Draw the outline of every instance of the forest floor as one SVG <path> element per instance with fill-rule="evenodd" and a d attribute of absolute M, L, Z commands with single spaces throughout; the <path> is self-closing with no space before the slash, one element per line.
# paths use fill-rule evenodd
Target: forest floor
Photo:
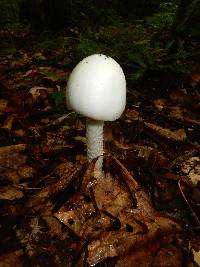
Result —
<path fill-rule="evenodd" d="M 68 55 L 57 49 L 45 54 L 41 50 L 35 51 L 20 49 L 14 54 L 1 55 L 0 78 L 0 255 L 0 266 L 35 266 L 39 267 L 50 266 L 116 266 L 121 267 L 198 266 L 200 243 L 200 108 L 199 72 L 188 77 L 170 73 L 153 73 L 137 83 L 128 83 L 127 104 L 125 112 L 119 120 L 105 124 L 104 138 L 105 142 L 104 177 L 97 176 L 94 171 L 94 162 L 87 164 L 86 156 L 85 118 L 66 109 L 63 94 L 66 84 L 66 79 L 72 68 L 69 48 Z"/>

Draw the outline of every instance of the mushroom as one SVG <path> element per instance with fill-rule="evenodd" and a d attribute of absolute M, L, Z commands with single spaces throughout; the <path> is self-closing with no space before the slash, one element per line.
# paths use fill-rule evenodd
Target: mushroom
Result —
<path fill-rule="evenodd" d="M 67 84 L 66 93 L 67 107 L 87 117 L 86 127 L 87 145 L 87 156 L 89 161 L 98 157 L 95 167 L 99 170 L 102 171 L 103 155 L 103 129 L 104 121 L 114 121 L 120 117 L 125 108 L 126 102 L 126 83 L 125 76 L 121 67 L 115 60 L 102 54 L 94 54 L 83 59 L 73 70 L 70 76 Z"/>

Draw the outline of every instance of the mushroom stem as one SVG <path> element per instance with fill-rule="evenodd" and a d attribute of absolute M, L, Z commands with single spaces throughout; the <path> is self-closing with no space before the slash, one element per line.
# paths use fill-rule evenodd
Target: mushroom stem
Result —
<path fill-rule="evenodd" d="M 95 167 L 100 171 L 102 170 L 103 158 L 103 129 L 104 121 L 96 120 L 88 118 L 87 119 L 86 127 L 87 145 L 87 156 L 89 161 L 93 160 L 95 158 L 99 157 L 96 163 Z"/>

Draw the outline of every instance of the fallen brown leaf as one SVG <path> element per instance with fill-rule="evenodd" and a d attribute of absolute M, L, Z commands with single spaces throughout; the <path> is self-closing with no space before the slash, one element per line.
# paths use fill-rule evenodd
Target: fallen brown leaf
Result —
<path fill-rule="evenodd" d="M 22 198 L 24 196 L 23 192 L 19 189 L 13 186 L 3 186 L 5 187 L 0 187 L 0 199 L 9 200 L 13 200 Z"/>
<path fill-rule="evenodd" d="M 78 236 L 89 241 L 87 261 L 90 266 L 94 265 L 104 260 L 109 257 L 113 257 L 122 255 L 127 252 L 132 248 L 137 249 L 161 236 L 180 231 L 180 226 L 172 220 L 157 213 L 152 206 L 148 195 L 140 188 L 138 184 L 123 165 L 116 159 L 110 160 L 112 175 L 107 170 L 104 176 L 94 176 L 94 165 L 91 165 L 83 178 L 82 186 L 79 192 L 72 196 L 55 214 L 58 219 L 65 224 Z"/>
<path fill-rule="evenodd" d="M 172 130 L 161 127 L 152 123 L 150 123 L 144 122 L 144 124 L 147 128 L 151 130 L 155 133 L 169 140 L 175 141 L 177 142 L 181 142 L 186 140 L 186 133 L 184 129 L 181 129 L 172 131 Z"/>

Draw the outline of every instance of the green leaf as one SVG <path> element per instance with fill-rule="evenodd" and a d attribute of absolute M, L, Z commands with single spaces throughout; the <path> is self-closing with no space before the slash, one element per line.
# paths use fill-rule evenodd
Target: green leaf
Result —
<path fill-rule="evenodd" d="M 167 49 L 171 48 L 171 47 L 174 43 L 176 41 L 172 40 L 168 42 L 167 43 L 165 47 Z"/>
<path fill-rule="evenodd" d="M 54 99 L 56 106 L 57 106 L 63 103 L 64 102 L 65 94 L 63 91 L 61 91 L 54 93 L 52 96 L 53 100 Z"/>
<path fill-rule="evenodd" d="M 139 79 L 144 75 L 145 71 L 144 69 L 141 69 L 139 70 L 134 73 L 129 75 L 130 80 L 138 80 Z"/>

